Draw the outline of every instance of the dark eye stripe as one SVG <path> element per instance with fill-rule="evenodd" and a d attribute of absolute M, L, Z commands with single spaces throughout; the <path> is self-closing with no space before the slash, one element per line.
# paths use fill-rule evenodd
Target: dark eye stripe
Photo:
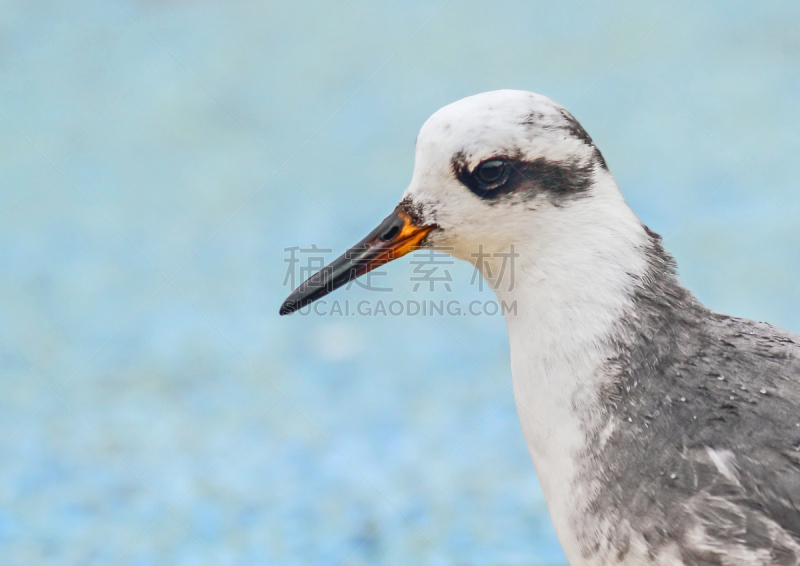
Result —
<path fill-rule="evenodd" d="M 496 201 L 511 192 L 529 196 L 541 193 L 548 194 L 556 203 L 569 198 L 578 198 L 588 190 L 593 179 L 595 165 L 604 166 L 597 160 L 586 163 L 579 163 L 568 161 L 549 161 L 542 158 L 530 161 L 497 157 L 482 162 L 470 171 L 466 154 L 457 153 L 452 160 L 453 171 L 460 182 L 476 195 L 489 201 Z"/>

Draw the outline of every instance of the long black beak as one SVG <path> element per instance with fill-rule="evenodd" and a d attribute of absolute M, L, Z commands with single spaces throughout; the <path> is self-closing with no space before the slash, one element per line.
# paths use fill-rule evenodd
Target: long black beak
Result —
<path fill-rule="evenodd" d="M 415 224 L 411 216 L 399 205 L 377 228 L 338 258 L 311 277 L 292 292 L 282 305 L 279 312 L 281 316 L 289 314 L 315 301 L 362 275 L 380 266 L 405 255 L 417 247 L 425 236 L 437 226 L 422 226 Z"/>

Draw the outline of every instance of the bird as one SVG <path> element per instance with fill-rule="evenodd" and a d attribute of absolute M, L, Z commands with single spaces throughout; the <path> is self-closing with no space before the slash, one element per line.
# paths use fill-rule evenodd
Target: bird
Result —
<path fill-rule="evenodd" d="M 473 263 L 501 299 L 516 303 L 516 312 L 504 312 L 509 339 L 513 391 L 522 430 L 559 540 L 571 565 L 800 565 L 800 336 L 767 324 L 718 313 L 701 304 L 679 281 L 675 260 L 663 247 L 661 237 L 646 226 L 628 206 L 604 158 L 587 132 L 566 108 L 543 95 L 519 90 L 498 90 L 470 96 L 439 109 L 424 124 L 418 134 L 412 178 L 396 209 L 361 242 L 300 285 L 282 304 L 279 314 L 289 314 L 373 269 L 419 248 L 447 249 L 453 257 Z M 500 281 L 502 254 L 515 253 L 513 283 Z"/>

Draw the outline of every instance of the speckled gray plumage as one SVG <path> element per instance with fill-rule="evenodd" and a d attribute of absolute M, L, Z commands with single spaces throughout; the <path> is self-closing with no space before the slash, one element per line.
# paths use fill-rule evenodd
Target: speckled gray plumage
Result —
<path fill-rule="evenodd" d="M 623 318 L 611 342 L 616 355 L 606 363 L 611 382 L 600 392 L 601 413 L 587 432 L 592 440 L 580 458 L 582 465 L 581 480 L 592 486 L 589 507 L 575 518 L 585 557 L 607 563 L 626 562 L 633 544 L 645 545 L 647 558 L 657 564 L 666 553 L 689 565 L 769 564 L 792 565 L 800 564 L 800 336 L 760 323 L 711 312 L 676 282 L 673 260 L 662 250 L 659 237 L 651 233 L 651 244 L 645 251 L 650 261 L 649 276 L 637 282 L 631 312 Z"/>

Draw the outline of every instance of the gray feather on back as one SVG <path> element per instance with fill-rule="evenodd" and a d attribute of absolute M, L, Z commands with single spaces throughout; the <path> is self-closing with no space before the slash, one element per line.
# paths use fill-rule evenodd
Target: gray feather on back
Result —
<path fill-rule="evenodd" d="M 676 546 L 684 564 L 800 564 L 800 336 L 764 324 L 711 312 L 676 282 L 674 260 L 662 249 L 659 237 L 650 232 L 650 247 L 645 250 L 651 266 L 648 276 L 639 281 L 633 300 L 635 308 L 623 320 L 612 342 L 616 356 L 607 363 L 612 380 L 602 392 L 602 425 L 613 425 L 611 435 L 603 439 L 600 425 L 589 431 L 591 441 L 584 455 L 583 479 L 596 486 L 585 524 L 604 522 L 612 532 L 602 536 L 586 527 L 584 545 L 586 554 L 610 554 L 623 561 L 635 533 L 641 536 L 652 559 L 671 545 Z"/>

